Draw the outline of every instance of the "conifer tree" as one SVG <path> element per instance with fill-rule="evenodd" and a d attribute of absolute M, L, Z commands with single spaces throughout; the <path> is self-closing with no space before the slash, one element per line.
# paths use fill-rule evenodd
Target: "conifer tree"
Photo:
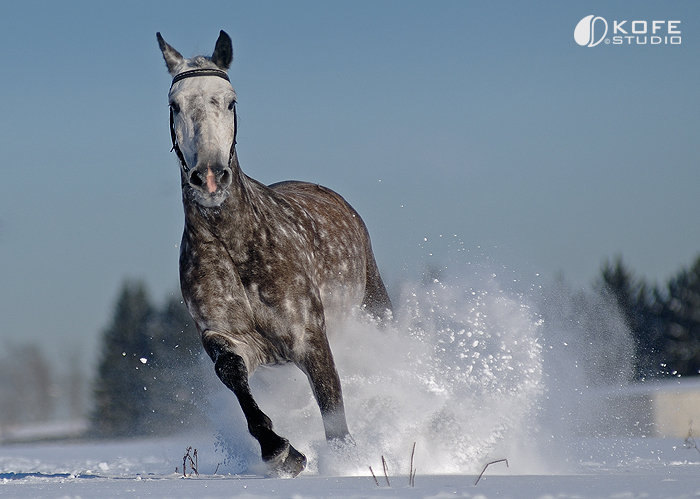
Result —
<path fill-rule="evenodd" d="M 98 435 L 120 436 L 142 433 L 144 429 L 140 426 L 144 414 L 150 405 L 150 395 L 148 391 L 149 367 L 142 360 L 147 358 L 149 348 L 148 333 L 149 320 L 153 317 L 154 311 L 143 282 L 125 282 L 118 296 L 112 320 L 103 333 L 103 341 L 97 375 L 94 387 L 95 404 L 91 419 L 93 429 Z"/>
<path fill-rule="evenodd" d="M 208 379 L 208 370 L 204 373 L 204 367 L 209 365 L 203 362 L 203 350 L 198 332 L 180 298 L 170 298 L 149 325 L 149 337 L 151 348 L 148 359 L 149 371 L 152 375 L 149 386 L 151 397 L 151 412 L 145 425 L 154 433 L 173 432 L 178 428 L 186 427 L 195 421 L 202 420 L 206 402 L 205 379 Z"/>
<path fill-rule="evenodd" d="M 658 291 L 650 289 L 644 280 L 636 277 L 627 267 L 619 256 L 613 263 L 607 262 L 601 270 L 601 277 L 597 285 L 599 291 L 610 296 L 617 304 L 633 336 L 635 344 L 635 371 L 637 379 L 643 379 L 665 373 L 663 367 L 665 356 L 664 348 L 663 329 L 659 316 L 658 297 Z"/>
<path fill-rule="evenodd" d="M 676 276 L 669 280 L 663 300 L 661 313 L 665 326 L 666 351 L 668 360 L 668 367 L 673 372 L 684 376 L 700 374 L 700 255 L 689 268 L 681 270 Z"/>
<path fill-rule="evenodd" d="M 5 343 L 0 354 L 0 407 L 0 426 L 7 424 L 37 423 L 49 421 L 55 405 L 53 380 L 54 376 L 49 364 L 38 345 L 30 343 Z"/>

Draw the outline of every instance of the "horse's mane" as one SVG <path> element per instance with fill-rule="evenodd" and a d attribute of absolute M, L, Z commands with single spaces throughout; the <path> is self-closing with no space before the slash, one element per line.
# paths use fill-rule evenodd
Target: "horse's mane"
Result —
<path fill-rule="evenodd" d="M 187 69 L 213 68 L 217 68 L 216 64 L 212 61 L 210 57 L 199 55 L 187 60 Z"/>

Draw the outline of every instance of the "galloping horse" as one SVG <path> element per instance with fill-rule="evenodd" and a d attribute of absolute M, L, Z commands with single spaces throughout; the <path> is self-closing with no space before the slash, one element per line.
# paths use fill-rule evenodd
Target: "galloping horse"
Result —
<path fill-rule="evenodd" d="M 317 184 L 292 181 L 265 186 L 242 173 L 236 154 L 236 95 L 226 74 L 233 57 L 231 38 L 221 30 L 212 57 L 197 56 L 187 60 L 157 33 L 157 39 L 172 80 L 169 95 L 171 137 L 179 162 L 185 218 L 180 257 L 180 280 L 183 297 L 221 381 L 236 395 L 248 423 L 248 429 L 260 444 L 262 458 L 275 476 L 296 476 L 306 467 L 306 457 L 273 431 L 271 420 L 260 410 L 251 393 L 248 378 L 258 366 L 292 362 L 306 374 L 321 412 L 327 441 L 351 441 L 345 415 L 341 387 L 326 333 L 327 312 L 359 306 L 380 319 L 390 314 L 391 304 L 374 258 L 367 228 L 355 210 L 339 194 Z"/>

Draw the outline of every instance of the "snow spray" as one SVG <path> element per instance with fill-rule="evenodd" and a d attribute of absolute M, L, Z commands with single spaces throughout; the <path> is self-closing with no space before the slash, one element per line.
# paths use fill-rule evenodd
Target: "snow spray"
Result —
<path fill-rule="evenodd" d="M 356 445 L 331 449 L 325 441 L 320 413 L 303 372 L 292 366 L 259 369 L 251 379 L 251 388 L 261 408 L 271 417 L 277 431 L 308 456 L 308 472 L 331 475 L 368 475 L 370 466 L 381 474 L 383 457 L 391 474 L 408 474 L 412 466 L 419 474 L 478 473 L 487 461 L 503 458 L 510 460 L 509 473 L 566 472 L 580 460 L 575 446 L 568 445 L 574 435 L 594 434 L 599 431 L 590 415 L 600 415 L 600 405 L 581 403 L 587 390 L 610 381 L 623 384 L 632 371 L 632 343 L 620 317 L 609 303 L 586 303 L 562 286 L 547 290 L 537 281 L 526 283 L 505 267 L 466 259 L 467 252 L 458 252 L 450 264 L 428 272 L 417 282 L 405 282 L 394 302 L 394 322 L 382 326 L 360 313 L 340 321 L 329 320 L 328 333 L 343 388 L 347 420 Z M 219 433 L 218 448 L 225 456 L 227 473 L 263 472 L 257 444 L 247 433 L 247 426 L 233 395 L 221 386 L 212 398 L 213 421 Z M 416 447 L 413 463 L 411 457 L 413 443 Z"/>

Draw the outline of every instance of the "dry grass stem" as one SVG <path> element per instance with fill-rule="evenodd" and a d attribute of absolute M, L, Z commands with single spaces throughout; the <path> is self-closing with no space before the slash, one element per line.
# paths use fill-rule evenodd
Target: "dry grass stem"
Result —
<path fill-rule="evenodd" d="M 415 487 L 415 481 L 414 460 L 416 442 L 413 443 L 413 444 L 410 461 L 409 476 L 409 486 L 411 487 Z"/>
<path fill-rule="evenodd" d="M 382 461 L 383 469 L 385 478 L 388 486 L 390 487 L 390 483 L 388 475 L 388 469 L 386 461 L 384 457 L 384 456 L 381 457 Z"/>
<path fill-rule="evenodd" d="M 474 486 L 476 486 L 489 466 L 493 465 L 498 463 L 505 462 L 507 467 L 509 467 L 508 460 L 506 459 L 500 459 L 498 460 L 492 461 L 486 464 L 477 478 L 474 484 Z"/>
<path fill-rule="evenodd" d="M 193 449 L 190 445 L 186 450 L 186 452 L 183 458 L 183 477 L 187 477 L 187 467 L 189 463 L 189 465 L 192 473 L 199 477 L 198 468 L 198 462 L 197 449 Z"/>
<path fill-rule="evenodd" d="M 369 466 L 369 469 L 371 473 L 375 483 L 378 488 L 380 486 L 375 474 L 374 474 L 373 470 L 371 466 Z"/>
<path fill-rule="evenodd" d="M 409 487 L 415 487 L 415 482 L 416 470 L 414 467 L 414 459 L 415 455 L 416 441 L 413 444 L 410 460 L 409 481 Z M 386 459 L 382 454 L 381 458 L 383 471 L 385 480 L 388 487 L 391 487 L 389 476 L 388 465 Z M 372 466 L 368 466 L 375 483 L 378 487 L 380 486 L 379 482 L 373 470 Z"/>

